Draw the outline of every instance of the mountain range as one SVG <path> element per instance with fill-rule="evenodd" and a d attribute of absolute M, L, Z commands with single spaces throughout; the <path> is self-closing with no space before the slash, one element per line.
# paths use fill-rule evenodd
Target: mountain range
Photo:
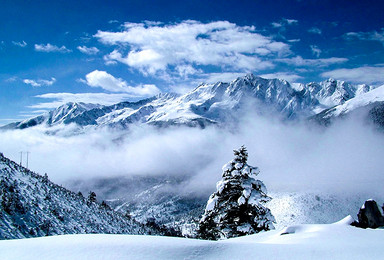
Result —
<path fill-rule="evenodd" d="M 313 82 L 306 84 L 291 83 L 281 79 L 266 79 L 248 74 L 229 83 L 218 82 L 214 84 L 202 84 L 187 94 L 181 95 L 172 93 L 160 94 L 151 98 L 141 100 L 137 102 L 123 102 L 109 106 L 104 106 L 96 104 L 68 103 L 61 106 L 56 109 L 39 116 L 10 124 L 2 127 L 2 129 L 22 129 L 40 125 L 48 127 L 73 124 L 80 129 L 107 127 L 122 129 L 126 129 L 132 124 L 147 124 L 161 127 L 175 125 L 198 126 L 203 128 L 209 125 L 223 124 L 236 121 L 243 112 L 255 112 L 259 114 L 274 114 L 286 120 L 297 119 L 312 119 L 320 123 L 329 122 L 331 118 L 336 118 L 349 113 L 358 108 L 370 107 L 370 110 L 376 109 L 376 119 L 382 117 L 382 110 L 376 108 L 384 99 L 384 86 L 376 88 L 364 84 L 360 85 L 355 85 L 342 81 L 331 79 L 318 83 Z"/>

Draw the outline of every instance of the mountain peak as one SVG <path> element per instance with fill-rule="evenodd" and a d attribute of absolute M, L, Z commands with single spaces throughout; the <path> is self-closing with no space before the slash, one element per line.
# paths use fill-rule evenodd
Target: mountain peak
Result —
<path fill-rule="evenodd" d="M 338 81 L 333 78 L 327 78 L 329 79 L 325 80 L 326 82 L 335 83 Z"/>

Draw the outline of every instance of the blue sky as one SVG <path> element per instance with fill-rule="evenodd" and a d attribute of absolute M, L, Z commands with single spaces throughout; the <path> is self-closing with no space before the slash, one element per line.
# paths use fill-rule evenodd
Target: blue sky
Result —
<path fill-rule="evenodd" d="M 125 100 L 135 100 L 154 95 L 160 92 L 184 92 L 195 87 L 202 82 L 230 81 L 242 74 L 249 73 L 271 78 L 284 78 L 291 82 L 303 82 L 318 81 L 331 77 L 359 84 L 384 85 L 384 3 L 380 1 L 318 1 L 314 0 L 290 1 L 206 1 L 195 0 L 191 1 L 137 1 L 35 1 L 3 0 L 0 9 L 0 125 L 30 117 L 69 101 L 95 102 L 105 104 L 110 104 Z"/>

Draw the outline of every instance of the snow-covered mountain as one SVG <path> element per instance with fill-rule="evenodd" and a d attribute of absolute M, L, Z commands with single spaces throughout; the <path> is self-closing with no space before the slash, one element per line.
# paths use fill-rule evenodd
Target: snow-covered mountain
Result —
<path fill-rule="evenodd" d="M 349 114 L 356 113 L 361 111 L 365 114 L 367 114 L 369 119 L 378 125 L 384 128 L 384 85 L 366 92 L 363 92 L 355 97 L 344 102 L 343 103 L 324 110 L 320 113 L 314 116 L 313 119 L 321 123 L 321 124 L 328 125 L 333 120 L 340 117 L 344 117 Z"/>
<path fill-rule="evenodd" d="M 78 103 L 73 102 L 69 102 L 57 108 L 42 115 L 19 122 L 11 123 L 3 128 L 13 129 L 11 128 L 22 129 L 43 124 L 47 126 L 53 126 L 61 124 L 68 124 L 72 122 L 75 122 L 81 125 L 87 122 L 87 121 L 84 117 L 83 120 L 76 121 L 76 118 L 81 115 L 86 111 L 96 108 L 102 107 L 101 105 L 95 104 L 88 104 L 80 102 Z"/>
<path fill-rule="evenodd" d="M 365 85 L 354 85 L 341 81 L 330 79 L 319 83 L 293 84 L 281 79 L 266 79 L 249 74 L 228 83 L 202 84 L 192 91 L 184 95 L 170 94 L 161 94 L 154 97 L 136 102 L 124 102 L 109 106 L 78 103 L 68 103 L 46 114 L 30 119 L 7 125 L 2 129 L 21 129 L 38 125 L 52 126 L 59 125 L 66 125 L 74 123 L 80 128 L 101 127 L 126 128 L 135 123 L 148 124 L 160 126 L 178 125 L 197 126 L 203 127 L 212 124 L 220 124 L 234 121 L 245 112 L 261 113 L 273 111 L 284 118 L 290 119 L 295 118 L 306 118 L 314 115 L 324 110 L 338 105 L 342 105 L 347 101 L 361 96 L 372 91 L 372 87 Z"/>
<path fill-rule="evenodd" d="M 160 234 L 159 232 L 147 226 L 140 224 L 129 216 L 125 216 L 114 211 L 105 203 L 100 204 L 96 201 L 85 198 L 80 194 L 77 194 L 51 182 L 47 176 L 42 176 L 28 170 L 5 157 L 0 152 L 0 239 L 12 239 L 64 234 L 99 233 L 124 234 Z"/>
<path fill-rule="evenodd" d="M 343 104 L 348 100 L 359 96 L 373 89 L 374 88 L 365 84 L 359 85 L 353 85 L 348 83 L 344 81 L 339 81 L 331 78 L 319 83 L 312 82 L 305 85 L 303 84 L 293 84 L 297 89 L 301 89 L 307 91 L 313 100 L 317 100 L 320 106 L 316 109 L 318 113 L 319 110 Z"/>

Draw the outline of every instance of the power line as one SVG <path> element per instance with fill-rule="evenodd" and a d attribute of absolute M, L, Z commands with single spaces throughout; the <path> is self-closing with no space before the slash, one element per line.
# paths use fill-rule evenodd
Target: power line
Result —
<path fill-rule="evenodd" d="M 28 162 L 29 157 L 29 153 L 31 152 L 28 151 L 24 153 L 28 154 L 27 155 L 26 167 L 28 170 L 28 164 L 29 160 Z"/>
<path fill-rule="evenodd" d="M 23 152 L 22 151 L 18 153 L 20 153 L 20 166 L 22 166 L 22 158 Z"/>

